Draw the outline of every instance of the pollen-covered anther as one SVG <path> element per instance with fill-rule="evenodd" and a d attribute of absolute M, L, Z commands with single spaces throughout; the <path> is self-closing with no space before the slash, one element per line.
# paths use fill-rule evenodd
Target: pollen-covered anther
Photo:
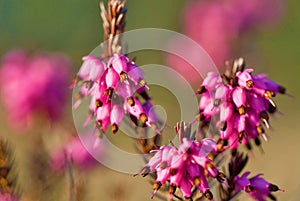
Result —
<path fill-rule="evenodd" d="M 254 189 L 251 185 L 247 185 L 246 187 L 245 185 L 245 191 L 248 193 L 252 192 Z"/>
<path fill-rule="evenodd" d="M 131 97 L 127 99 L 128 106 L 129 104 L 131 107 L 135 105 L 135 101 L 134 101 L 133 97 Z"/>
<path fill-rule="evenodd" d="M 118 132 L 119 129 L 117 124 L 114 124 L 111 126 L 112 130 L 112 131 L 114 134 Z"/>
<path fill-rule="evenodd" d="M 244 115 L 246 112 L 246 110 L 244 106 L 240 106 L 238 109 L 238 111 L 240 115 Z"/>
<path fill-rule="evenodd" d="M 158 191 L 162 185 L 160 182 L 155 183 L 153 185 L 153 189 L 154 191 Z"/>
<path fill-rule="evenodd" d="M 225 145 L 226 147 L 228 142 L 227 140 L 222 140 L 224 139 L 220 140 L 219 141 L 217 144 L 217 150 L 220 152 L 222 152 Z"/>
<path fill-rule="evenodd" d="M 264 96 L 266 99 L 270 99 L 276 95 L 271 91 L 267 90 L 266 90 L 264 94 Z"/>
<path fill-rule="evenodd" d="M 172 194 L 174 194 L 176 190 L 176 186 L 172 185 L 170 185 L 169 189 L 169 193 Z"/>
<path fill-rule="evenodd" d="M 103 105 L 102 101 L 100 101 L 99 99 L 95 101 L 95 108 L 103 107 L 101 106 Z"/>
<path fill-rule="evenodd" d="M 265 132 L 261 125 L 260 125 L 256 127 L 257 132 L 259 135 L 264 133 Z"/>
<path fill-rule="evenodd" d="M 255 83 L 251 80 L 248 80 L 246 83 L 247 87 L 249 88 L 253 88 L 254 84 Z"/>
<path fill-rule="evenodd" d="M 140 120 L 144 123 L 146 123 L 148 120 L 148 118 L 146 114 L 142 113 L 140 116 Z"/>
<path fill-rule="evenodd" d="M 204 194 L 204 195 L 207 199 L 212 200 L 213 199 L 213 195 L 210 190 L 206 190 Z"/>
<path fill-rule="evenodd" d="M 109 98 L 110 99 L 111 99 L 113 94 L 114 90 L 113 88 L 108 88 L 104 93 L 105 96 L 106 94 Z"/>
<path fill-rule="evenodd" d="M 126 74 L 123 70 L 120 74 L 120 80 L 121 82 L 127 79 L 128 77 L 127 72 Z"/>
<path fill-rule="evenodd" d="M 147 84 L 145 80 L 141 79 L 140 78 L 139 82 L 138 82 L 140 86 L 146 86 Z"/>
<path fill-rule="evenodd" d="M 195 186 L 200 186 L 201 185 L 201 181 L 199 177 L 195 177 L 197 178 L 194 178 L 193 182 Z"/>
<path fill-rule="evenodd" d="M 196 94 L 201 94 L 207 91 L 207 89 L 203 86 L 202 86 L 198 88 L 196 92 Z"/>

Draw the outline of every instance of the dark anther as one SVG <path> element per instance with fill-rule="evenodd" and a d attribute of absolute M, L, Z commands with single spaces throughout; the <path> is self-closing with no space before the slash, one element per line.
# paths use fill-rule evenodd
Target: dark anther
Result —
<path fill-rule="evenodd" d="M 267 196 L 273 201 L 277 201 L 277 199 L 274 195 L 270 194 Z"/>
<path fill-rule="evenodd" d="M 223 131 L 225 131 L 227 128 L 227 122 L 225 121 L 223 122 L 221 122 L 220 126 L 220 130 Z"/>
<path fill-rule="evenodd" d="M 144 91 L 138 92 L 145 100 L 150 100 L 150 97 L 147 92 L 143 90 Z"/>
<path fill-rule="evenodd" d="M 257 138 L 259 137 L 255 138 L 255 140 L 254 140 L 256 145 L 259 146 L 261 145 L 261 142 L 259 138 Z"/>
<path fill-rule="evenodd" d="M 272 114 L 273 113 L 275 113 L 277 109 L 276 106 L 275 106 L 271 103 L 269 103 L 268 112 Z"/>
<path fill-rule="evenodd" d="M 267 120 L 269 120 L 269 116 L 267 112 L 266 111 L 262 111 L 260 114 L 260 118 L 263 120 L 269 121 Z"/>
<path fill-rule="evenodd" d="M 128 78 L 127 73 L 126 74 L 123 70 L 120 74 L 120 80 L 123 81 Z"/>
<path fill-rule="evenodd" d="M 248 150 L 252 150 L 252 147 L 250 143 L 248 142 L 246 145 L 246 146 Z"/>
<path fill-rule="evenodd" d="M 134 101 L 133 97 L 129 97 L 127 100 L 128 105 L 132 106 L 131 107 L 135 105 L 135 101 Z"/>
<path fill-rule="evenodd" d="M 172 185 L 170 185 L 169 189 L 169 193 L 172 194 L 174 194 L 176 190 L 176 186 Z"/>
<path fill-rule="evenodd" d="M 213 195 L 210 190 L 206 190 L 204 194 L 207 199 L 212 200 L 213 199 Z"/>
<path fill-rule="evenodd" d="M 286 88 L 282 86 L 279 86 L 279 90 L 278 88 L 279 93 L 284 94 L 286 93 Z"/>
<path fill-rule="evenodd" d="M 175 176 L 173 175 L 177 174 L 178 170 L 177 172 L 177 169 L 173 168 L 172 169 L 171 168 L 169 172 L 171 176 Z"/>
<path fill-rule="evenodd" d="M 237 155 L 237 149 L 232 149 L 231 152 L 231 156 L 234 157 Z"/>
<path fill-rule="evenodd" d="M 201 122 L 202 121 L 205 120 L 205 115 L 202 113 L 201 113 L 199 118 Z"/>
<path fill-rule="evenodd" d="M 130 118 L 135 125 L 139 124 L 138 123 L 138 121 L 137 117 L 133 116 L 135 115 L 129 114 Z"/>
<path fill-rule="evenodd" d="M 150 168 L 147 166 L 146 166 L 141 170 L 140 174 L 144 177 L 147 176 L 150 172 Z"/>
<path fill-rule="evenodd" d="M 197 94 L 201 94 L 207 91 L 207 89 L 203 86 L 202 86 L 198 88 L 196 92 Z"/>
<path fill-rule="evenodd" d="M 238 139 L 239 143 L 242 143 L 243 138 L 246 138 L 246 133 L 244 132 L 240 132 L 238 135 Z"/>
<path fill-rule="evenodd" d="M 245 188 L 245 191 L 249 193 L 253 191 L 254 189 L 251 185 L 247 185 Z"/>
<path fill-rule="evenodd" d="M 268 188 L 271 192 L 275 192 L 279 190 L 280 190 L 278 186 L 273 184 L 270 184 Z"/>
<path fill-rule="evenodd" d="M 118 129 L 119 129 L 117 124 L 113 124 L 112 127 L 111 125 L 112 131 L 114 134 L 117 133 Z"/>
<path fill-rule="evenodd" d="M 223 147 L 226 146 L 227 146 L 228 142 L 225 138 L 225 140 L 221 139 L 220 139 L 217 144 L 217 149 L 220 153 L 221 152 L 223 151 Z"/>
<path fill-rule="evenodd" d="M 102 101 L 100 101 L 99 99 L 95 101 L 95 108 L 103 107 L 101 106 L 103 105 Z"/>
<path fill-rule="evenodd" d="M 225 174 L 221 172 L 218 172 L 217 179 L 220 183 L 224 182 L 226 178 Z"/>
<path fill-rule="evenodd" d="M 109 88 L 103 93 L 109 97 L 109 99 L 111 99 L 113 95 L 114 89 L 110 87 L 111 88 Z"/>

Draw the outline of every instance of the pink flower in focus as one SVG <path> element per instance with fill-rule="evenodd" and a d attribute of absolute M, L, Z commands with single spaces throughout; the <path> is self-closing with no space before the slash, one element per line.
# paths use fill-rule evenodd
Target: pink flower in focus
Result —
<path fill-rule="evenodd" d="M 154 196 L 161 186 L 168 182 L 170 183 L 170 198 L 171 200 L 176 188 L 180 189 L 184 198 L 189 198 L 192 194 L 192 188 L 195 187 L 207 198 L 212 201 L 213 197 L 208 182 L 209 178 L 217 179 L 220 182 L 226 184 L 224 174 L 218 171 L 218 170 L 209 156 L 209 154 L 217 152 L 217 144 L 212 138 L 205 138 L 200 141 L 189 140 L 188 137 L 192 137 L 190 131 L 191 127 L 181 122 L 181 126 L 177 125 L 176 130 L 181 142 L 178 148 L 171 146 L 163 146 L 158 150 L 153 151 L 154 155 L 148 162 L 145 168 L 140 172 L 144 177 L 151 172 L 155 172 L 156 178 L 156 183 L 153 187 L 154 190 L 153 195 Z"/>
<path fill-rule="evenodd" d="M 94 116 L 97 122 L 97 127 L 105 132 L 110 124 L 113 133 L 117 132 L 125 114 L 128 114 L 136 125 L 140 120 L 143 125 L 154 128 L 158 134 L 160 132 L 157 128 L 155 115 L 148 113 L 152 107 L 150 98 L 146 92 L 148 88 L 144 79 L 143 71 L 132 61 L 125 55 L 114 54 L 107 62 L 105 62 L 98 58 L 93 56 L 87 56 L 83 57 L 83 63 L 77 78 L 77 83 L 80 87 L 77 101 L 74 103 L 74 108 L 78 107 L 82 101 L 82 98 L 91 97 L 91 102 L 89 108 L 89 116 L 84 124 L 87 125 Z M 137 97 L 142 97 L 145 101 L 144 105 Z"/>
<path fill-rule="evenodd" d="M 88 169 L 96 166 L 98 162 L 94 157 L 98 158 L 102 156 L 104 151 L 102 142 L 94 143 L 101 139 L 97 137 L 92 135 L 84 135 L 80 138 L 77 136 L 72 139 L 65 145 L 60 148 L 55 150 L 51 155 L 51 166 L 53 170 L 58 171 L 65 169 L 67 163 L 75 163 L 73 164 L 83 170 Z"/>
<path fill-rule="evenodd" d="M 263 174 L 259 174 L 252 178 L 248 179 L 250 172 L 246 172 L 240 177 L 236 176 L 234 179 L 235 181 L 236 189 L 234 189 L 238 192 L 242 190 L 249 194 L 252 198 L 258 201 L 264 201 L 268 198 L 266 197 L 274 198 L 274 196 L 270 193 L 274 192 L 279 191 L 284 191 L 277 186 L 273 184 L 270 183 L 261 177 L 262 175 Z"/>
<path fill-rule="evenodd" d="M 69 61 L 63 56 L 59 54 L 37 54 L 31 57 L 21 50 L 16 50 L 7 53 L 2 59 L 0 74 L 1 94 L 4 105 L 8 113 L 9 122 L 12 126 L 21 128 L 31 123 L 35 113 L 40 112 L 46 114 L 51 121 L 55 121 L 61 117 L 67 99 L 68 89 L 68 83 L 70 75 L 71 65 Z"/>
<path fill-rule="evenodd" d="M 215 73 L 209 73 L 196 93 L 201 95 L 199 109 L 200 113 L 199 118 L 202 123 L 202 127 L 208 127 L 212 121 L 216 121 L 216 126 L 220 133 L 221 143 L 227 142 L 225 147 L 235 150 L 238 146 L 238 142 L 241 143 L 246 144 L 249 149 L 250 146 L 250 141 L 254 139 L 256 146 L 261 144 L 259 137 L 262 136 L 266 141 L 267 139 L 263 126 L 269 129 L 269 115 L 277 111 L 276 106 L 272 99 L 277 93 L 285 94 L 285 88 L 271 80 L 267 79 L 266 75 L 262 74 L 252 74 L 253 69 L 245 69 L 244 60 L 242 58 L 235 60 L 233 67 L 228 66 L 227 70 L 222 76 Z"/>

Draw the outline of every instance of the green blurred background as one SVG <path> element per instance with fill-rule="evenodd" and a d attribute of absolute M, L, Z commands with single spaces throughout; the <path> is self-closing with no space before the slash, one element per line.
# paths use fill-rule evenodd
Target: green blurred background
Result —
<path fill-rule="evenodd" d="M 276 193 L 279 200 L 298 201 L 300 194 L 300 171 L 299 148 L 300 137 L 298 120 L 300 87 L 300 55 L 300 11 L 300 2 L 296 0 L 287 0 L 285 4 L 285 14 L 280 23 L 270 31 L 258 32 L 251 41 L 254 48 L 250 49 L 259 57 L 250 59 L 248 63 L 260 72 L 264 71 L 269 74 L 270 78 L 284 85 L 294 98 L 284 96 L 275 98 L 280 110 L 285 115 L 277 115 L 272 120 L 273 130 L 268 133 L 271 135 L 269 144 L 264 142 L 265 154 L 260 154 L 259 150 L 255 150 L 255 159 L 246 167 L 256 173 L 264 172 L 266 178 L 285 189 L 286 193 Z M 98 45 L 103 39 L 102 27 L 99 12 L 99 0 L 23 0 L 0 0 L 0 55 L 14 48 L 22 47 L 30 50 L 61 51 L 70 57 L 75 66 L 74 73 L 80 66 L 82 56 L 86 55 Z M 124 200 L 128 201 L 145 200 L 150 200 L 151 187 L 147 180 L 142 178 L 115 172 L 102 167 L 91 172 L 84 176 L 90 179 L 85 184 L 89 191 L 85 199 L 89 201 L 104 200 Z M 149 27 L 162 28 L 180 31 L 182 9 L 186 1 L 181 0 L 128 0 L 127 30 Z M 16 148 L 16 157 L 21 159 L 20 166 L 26 165 L 26 156 L 18 152 L 27 151 L 23 144 L 29 141 L 25 136 L 11 137 Z M 162 53 L 148 51 L 144 53 L 138 53 L 138 61 L 144 62 L 140 64 L 155 63 L 163 63 Z M 168 105 L 169 100 L 162 97 L 154 90 L 152 95 L 156 97 L 154 101 L 161 102 Z M 7 127 L 3 119 L 0 130 L 1 134 L 9 136 L 11 132 Z M 173 114 L 168 113 L 169 123 L 173 124 L 176 120 Z M 30 179 L 23 175 L 24 184 L 30 184 Z M 170 102 L 168 108 L 176 107 L 176 102 Z M 131 147 L 133 142 L 124 144 Z M 123 193 L 123 196 L 117 196 L 116 193 Z M 5 118 L 3 113 L 0 118 Z M 69 108 L 71 114 L 71 102 Z"/>

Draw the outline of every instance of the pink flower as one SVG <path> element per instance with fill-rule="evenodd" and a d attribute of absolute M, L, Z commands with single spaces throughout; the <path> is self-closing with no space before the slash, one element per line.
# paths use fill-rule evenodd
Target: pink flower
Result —
<path fill-rule="evenodd" d="M 63 56 L 59 54 L 52 54 L 48 53 L 35 55 L 30 57 L 24 50 L 15 50 L 6 54 L 2 59 L 0 75 L 1 91 L 1 97 L 8 114 L 9 123 L 14 127 L 17 127 L 21 128 L 29 124 L 33 121 L 34 116 L 37 112 L 41 112 L 47 115 L 51 121 L 56 121 L 61 117 L 67 98 L 68 91 L 67 88 L 70 76 L 71 65 L 69 61 Z"/>
<path fill-rule="evenodd" d="M 279 21 L 282 16 L 283 0 L 253 0 L 249 1 L 239 0 L 218 0 L 202 1 L 198 0 L 189 2 L 183 12 L 184 16 L 183 23 L 183 33 L 195 41 L 207 51 L 217 66 L 221 66 L 226 60 L 234 55 L 233 48 L 240 38 L 247 35 L 251 31 L 259 29 L 263 29 Z M 173 68 L 186 77 L 190 82 L 195 82 L 197 78 L 190 64 L 177 57 L 171 55 L 167 57 L 167 63 Z M 173 47 L 175 48 L 184 50 L 188 52 L 192 52 L 191 47 L 180 41 L 172 41 L 172 43 L 179 43 Z M 190 57 L 196 57 L 199 55 L 193 55 Z"/>
<path fill-rule="evenodd" d="M 83 170 L 89 169 L 97 165 L 97 160 L 93 157 L 101 157 L 103 153 L 103 143 L 97 144 L 94 142 L 98 140 L 96 136 L 85 134 L 80 138 L 77 136 L 72 139 L 65 145 L 53 151 L 51 155 L 51 159 L 50 163 L 53 170 L 57 171 L 61 171 L 65 169 L 67 164 L 65 163 L 70 163 L 70 164 L 74 163 L 74 165 Z"/>
<path fill-rule="evenodd" d="M 219 130 L 221 135 L 221 142 L 227 141 L 228 146 L 224 146 L 227 148 L 236 149 L 238 146 L 238 142 L 249 146 L 250 141 L 254 140 L 256 145 L 260 145 L 260 135 L 267 141 L 263 126 L 269 129 L 269 113 L 273 113 L 276 112 L 276 106 L 272 99 L 277 93 L 285 94 L 285 89 L 281 86 L 273 81 L 266 78 L 265 74 L 252 75 L 253 69 L 245 69 L 244 62 L 242 58 L 235 60 L 232 68 L 227 70 L 222 76 L 215 73 L 211 73 L 204 79 L 203 83 L 197 92 L 201 97 L 199 105 L 200 117 L 200 121 L 202 121 L 202 127 L 207 127 L 213 122 Z"/>
<path fill-rule="evenodd" d="M 89 116 L 84 125 L 87 125 L 94 116 L 97 122 L 97 126 L 103 131 L 106 131 L 110 124 L 113 133 L 117 132 L 125 114 L 129 115 L 137 125 L 138 121 L 141 121 L 145 127 L 146 126 L 155 128 L 158 134 L 157 125 L 157 120 L 154 114 L 149 114 L 149 111 L 152 107 L 150 98 L 146 92 L 148 88 L 144 79 L 143 71 L 132 61 L 125 55 L 115 54 L 105 62 L 98 58 L 93 56 L 87 56 L 83 57 L 83 63 L 77 78 L 77 83 L 80 87 L 77 101 L 74 105 L 75 108 L 79 106 L 82 98 L 91 97 L 91 102 L 89 108 Z M 145 99 L 145 104 L 143 105 L 138 98 L 139 96 Z"/>
<path fill-rule="evenodd" d="M 265 179 L 261 178 L 262 174 L 259 174 L 252 178 L 248 179 L 250 172 L 246 172 L 240 177 L 237 176 L 234 178 L 235 182 L 235 190 L 238 192 L 242 190 L 249 194 L 252 198 L 258 201 L 265 201 L 267 197 L 271 197 L 274 198 L 274 196 L 270 193 L 278 191 L 284 191 L 277 186 L 268 182 Z"/>
<path fill-rule="evenodd" d="M 157 192 L 159 188 L 167 182 L 170 182 L 170 198 L 172 198 L 174 191 L 177 187 L 181 190 L 183 197 L 188 198 L 192 196 L 192 188 L 195 187 L 209 199 L 213 198 L 208 182 L 209 177 L 217 180 L 225 184 L 225 179 L 222 173 L 220 173 L 209 156 L 209 154 L 217 152 L 217 144 L 212 138 L 205 138 L 200 141 L 189 140 L 187 137 L 192 137 L 190 131 L 191 127 L 181 122 L 181 125 L 177 124 L 176 130 L 181 142 L 178 148 L 171 146 L 163 146 L 158 150 L 153 151 L 154 155 L 148 162 L 145 168 L 140 172 L 144 176 L 151 172 L 155 172 L 156 176 L 156 183 L 153 188 L 154 188 L 153 196 Z"/>

